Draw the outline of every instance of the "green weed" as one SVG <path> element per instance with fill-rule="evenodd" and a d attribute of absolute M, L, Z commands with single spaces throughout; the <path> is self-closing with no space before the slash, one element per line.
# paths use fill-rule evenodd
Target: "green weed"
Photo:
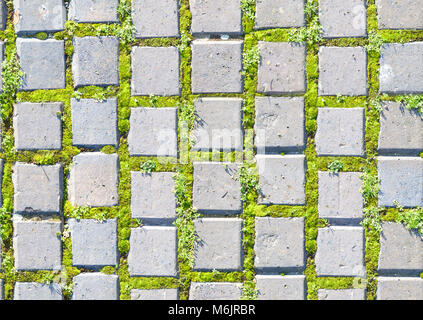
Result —
<path fill-rule="evenodd" d="M 343 168 L 343 162 L 339 160 L 335 160 L 329 164 L 328 167 L 329 171 L 333 173 L 339 173 Z"/>

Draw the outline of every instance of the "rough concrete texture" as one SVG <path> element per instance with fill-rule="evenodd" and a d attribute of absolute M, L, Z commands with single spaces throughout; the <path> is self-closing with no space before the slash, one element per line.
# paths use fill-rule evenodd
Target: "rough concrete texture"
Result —
<path fill-rule="evenodd" d="M 365 289 L 339 289 L 333 290 L 323 289 L 319 289 L 318 292 L 318 300 L 366 300 L 366 293 Z"/>
<path fill-rule="evenodd" d="M 306 277 L 302 275 L 292 275 L 288 276 L 272 275 L 256 275 L 256 288 L 258 291 L 258 300 L 306 300 L 307 290 Z"/>
<path fill-rule="evenodd" d="M 189 294 L 189 299 L 192 300 L 239 300 L 241 296 L 242 288 L 242 283 L 216 282 L 191 282 Z"/>
<path fill-rule="evenodd" d="M 119 279 L 117 275 L 108 275 L 101 273 L 81 273 L 73 278 L 74 285 L 73 290 L 72 300 L 119 300 L 120 294 L 120 288 Z"/>
<path fill-rule="evenodd" d="M 174 288 L 176 289 L 132 289 L 130 293 L 131 297 L 131 300 L 139 300 L 143 301 L 152 300 L 178 300 L 178 296 L 179 294 L 178 289 Z"/>
<path fill-rule="evenodd" d="M 306 22 L 304 11 L 305 5 L 305 0 L 256 0 L 255 27 L 257 29 L 283 28 L 298 27 L 304 27 Z"/>
<path fill-rule="evenodd" d="M 70 0 L 69 4 L 68 19 L 80 23 L 119 23 L 120 21 L 117 12 L 119 5 L 119 0 Z"/>
<path fill-rule="evenodd" d="M 14 300 L 63 300 L 62 288 L 59 284 L 55 283 L 47 284 L 32 282 L 16 282 L 14 290 Z"/>
<path fill-rule="evenodd" d="M 7 6 L 4 0 L 1 0 L 0 3 L 0 30 L 4 30 L 6 28 L 6 24 L 8 11 Z"/>
<path fill-rule="evenodd" d="M 378 19 L 378 29 L 423 29 L 423 0 L 376 0 L 375 2 L 377 7 Z"/>
<path fill-rule="evenodd" d="M 377 300 L 423 300 L 423 278 L 414 277 L 377 277 L 378 285 L 377 292 L 376 296 Z"/>

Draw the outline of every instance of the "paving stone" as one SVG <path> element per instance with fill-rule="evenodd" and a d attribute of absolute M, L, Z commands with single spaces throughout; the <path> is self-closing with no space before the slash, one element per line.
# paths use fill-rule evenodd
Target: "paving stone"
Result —
<path fill-rule="evenodd" d="M 193 203 L 193 207 L 197 209 L 200 213 L 207 214 L 234 214 L 242 212 L 241 187 L 238 176 L 239 164 L 233 163 L 194 162 Z"/>
<path fill-rule="evenodd" d="M 403 0 L 399 1 L 387 0 L 376 0 L 377 11 L 378 15 L 378 29 L 423 29 L 423 0 Z"/>
<path fill-rule="evenodd" d="M 240 5 L 240 0 L 189 0 L 189 5 L 192 16 L 191 32 L 195 35 L 202 34 L 218 34 L 239 35 L 243 33 L 242 22 L 242 15 Z"/>
<path fill-rule="evenodd" d="M 305 268 L 305 249 L 304 218 L 277 218 L 264 217 L 260 218 L 255 218 L 255 244 L 254 248 L 255 256 L 254 265 L 258 272 L 272 273 L 289 272 L 302 272 Z"/>
<path fill-rule="evenodd" d="M 407 154 L 418 155 L 423 149 L 423 117 L 419 114 L 417 110 L 407 110 L 402 103 L 396 102 L 384 101 L 382 104 L 382 111 L 380 115 L 380 127 L 378 147 L 378 154 Z"/>
<path fill-rule="evenodd" d="M 0 279 L 0 300 L 4 300 L 4 289 L 3 280 Z M 1 259 L 0 262 L 1 264 Z"/>
<path fill-rule="evenodd" d="M 84 86 L 119 86 L 119 40 L 117 37 L 107 36 L 94 37 L 90 36 L 88 37 L 74 37 L 73 40 L 74 52 L 72 62 L 72 70 L 75 89 Z"/>
<path fill-rule="evenodd" d="M 62 126 L 61 115 L 63 108 L 63 103 L 17 103 L 14 107 L 14 115 L 13 119 L 15 143 L 16 150 L 60 150 L 62 147 Z"/>
<path fill-rule="evenodd" d="M 379 90 L 381 93 L 394 94 L 419 94 L 423 93 L 423 65 L 421 62 L 423 58 L 423 42 L 412 42 L 414 43 L 397 44 L 399 43 L 383 44 L 381 48 L 380 65 L 380 86 Z"/>
<path fill-rule="evenodd" d="M 158 277 L 176 277 L 178 273 L 178 267 L 177 258 L 178 250 L 177 227 L 147 226 L 131 229 L 130 244 L 130 248 L 128 256 L 129 276 L 142 276 L 147 277 L 151 276 Z"/>
<path fill-rule="evenodd" d="M 194 105 L 197 118 L 194 130 L 194 142 L 192 150 L 197 151 L 210 151 L 214 150 L 221 151 L 243 151 L 242 114 L 242 99 L 238 98 L 201 98 L 194 101 Z"/>
<path fill-rule="evenodd" d="M 414 230 L 407 230 L 401 223 L 386 222 L 382 222 L 382 231 L 380 239 L 380 250 L 378 266 L 378 274 L 391 275 L 395 275 L 418 276 L 423 270 L 423 238 Z"/>
<path fill-rule="evenodd" d="M 40 300 L 44 301 L 49 300 L 63 300 L 62 288 L 59 284 L 55 283 L 48 284 L 32 282 L 16 282 L 14 290 L 14 300 Z"/>
<path fill-rule="evenodd" d="M 322 36 L 325 38 L 350 37 L 367 37 L 367 25 L 366 4 L 365 0 L 352 0 L 348 1 L 340 0 L 319 0 L 319 20 L 322 26 Z"/>
<path fill-rule="evenodd" d="M 341 172 L 336 174 L 329 172 L 318 171 L 318 178 L 319 180 L 318 185 L 319 191 L 318 206 L 319 218 L 326 219 L 332 224 L 348 225 L 353 224 L 358 224 L 363 217 L 363 199 L 360 191 L 362 184 L 360 177 L 362 173 L 354 172 Z"/>
<path fill-rule="evenodd" d="M 158 172 L 146 173 L 133 171 L 131 174 L 131 210 L 132 218 L 137 218 L 141 219 L 143 224 L 154 223 L 170 223 L 176 219 L 176 200 L 174 192 L 175 186 L 174 178 L 175 174 L 171 172 Z"/>
<path fill-rule="evenodd" d="M 365 156 L 365 112 L 364 108 L 318 108 L 317 126 L 317 130 L 315 138 L 316 144 L 316 151 L 318 156 Z"/>
<path fill-rule="evenodd" d="M 132 0 L 132 20 L 136 30 L 135 36 L 138 38 L 179 37 L 179 6 L 177 0 Z"/>
<path fill-rule="evenodd" d="M 64 41 L 51 39 L 41 40 L 29 38 L 18 38 L 16 41 L 16 47 L 21 69 L 24 74 L 23 79 L 23 83 L 20 89 L 24 91 L 43 89 L 62 89 L 66 87 L 65 78 L 65 60 Z"/>
<path fill-rule="evenodd" d="M 14 188 L 14 214 L 59 214 L 61 211 L 61 203 L 63 196 L 63 173 L 61 164 L 51 165 L 38 165 L 19 162 L 14 164 L 12 177 Z"/>
<path fill-rule="evenodd" d="M 120 23 L 119 18 L 117 12 L 119 5 L 119 0 L 70 0 L 69 4 L 69 8 L 68 19 L 75 21 L 79 23 Z"/>
<path fill-rule="evenodd" d="M 83 273 L 78 275 L 73 278 L 74 284 L 73 291 L 72 300 L 119 300 L 120 294 L 120 290 L 119 277 L 116 275 L 108 275 L 100 273 Z"/>
<path fill-rule="evenodd" d="M 397 201 L 402 207 L 410 207 L 423 206 L 423 158 L 417 157 L 378 157 L 378 177 L 380 180 L 380 187 L 378 199 L 379 206 L 388 207 L 396 207 L 392 202 Z"/>
<path fill-rule="evenodd" d="M 260 61 L 258 67 L 258 78 L 257 91 L 262 93 L 271 94 L 302 93 L 306 92 L 306 47 L 305 43 L 283 42 L 269 42 L 259 41 L 258 46 L 260 53 Z"/>
<path fill-rule="evenodd" d="M 303 0 L 256 0 L 255 28 L 258 29 L 283 28 L 296 27 L 304 27 L 306 22 L 304 13 L 305 1 Z"/>
<path fill-rule="evenodd" d="M 366 273 L 364 261 L 365 249 L 365 238 L 363 227 L 352 227 L 336 226 L 332 227 L 319 228 L 317 239 L 317 250 L 315 259 L 317 276 L 333 276 L 346 277 L 350 276 L 365 277 Z"/>
<path fill-rule="evenodd" d="M 345 289 L 335 290 L 319 289 L 318 292 L 318 300 L 366 300 L 366 294 L 365 289 Z"/>
<path fill-rule="evenodd" d="M 368 96 L 367 75 L 367 54 L 365 48 L 361 47 L 319 47 L 319 70 L 318 93 L 320 95 L 334 96 L 338 95 L 355 96 Z"/>
<path fill-rule="evenodd" d="M 259 291 L 257 296 L 258 300 L 306 300 L 306 292 L 307 290 L 306 277 L 302 275 L 281 276 L 279 275 L 256 275 L 256 289 Z"/>
<path fill-rule="evenodd" d="M 2 194 L 2 190 L 3 174 L 4 160 L 2 159 L 0 159 L 0 207 L 3 204 L 2 199 L 3 201 Z M 1 256 L 0 258 L 0 271 L 1 269 Z M 1 144 L 1 139 L 0 142 Z M 0 242 L 1 244 L 1 240 Z"/>
<path fill-rule="evenodd" d="M 0 3 L 0 30 L 4 30 L 6 27 L 7 14 L 8 14 L 7 6 L 4 0 L 1 0 Z"/>
<path fill-rule="evenodd" d="M 118 131 L 117 100 L 116 98 L 110 98 L 103 101 L 98 101 L 94 99 L 81 99 L 79 100 L 72 98 L 71 103 L 72 133 L 73 145 L 80 147 L 98 149 L 107 145 L 118 146 L 118 141 L 119 135 Z"/>
<path fill-rule="evenodd" d="M 42 32 L 56 32 L 64 30 L 64 25 L 66 21 L 66 12 L 65 5 L 63 0 L 13 0 L 14 16 L 14 24 L 15 32 L 20 35 L 24 34 Z"/>
<path fill-rule="evenodd" d="M 144 301 L 151 300 L 178 300 L 178 289 L 150 289 L 146 290 L 136 289 L 132 289 L 130 295 L 131 293 L 131 300 L 146 300 Z"/>
<path fill-rule="evenodd" d="M 305 130 L 304 97 L 256 97 L 255 102 L 255 124 L 254 128 L 255 134 L 255 146 L 257 149 L 257 153 L 301 152 L 305 147 L 306 134 Z"/>
<path fill-rule="evenodd" d="M 194 271 L 209 271 L 216 270 L 225 272 L 234 271 L 240 271 L 243 265 L 242 263 L 243 257 L 242 250 L 242 228 L 243 220 L 238 218 L 199 218 L 194 221 L 194 226 L 198 239 L 195 249 Z"/>
<path fill-rule="evenodd" d="M 243 93 L 242 63 L 242 55 L 243 41 L 234 40 L 230 41 L 196 40 L 192 42 L 192 94 L 211 93 Z"/>
<path fill-rule="evenodd" d="M 289 155 L 285 156 L 275 155 L 257 155 L 256 160 L 259 171 L 259 184 L 260 190 L 259 199 L 259 203 L 268 205 L 272 204 L 289 205 L 305 205 L 306 202 L 305 191 L 306 176 L 305 175 L 306 166 L 305 155 Z"/>
<path fill-rule="evenodd" d="M 137 108 L 131 108 L 130 124 L 130 128 L 128 136 L 129 152 L 131 156 L 145 156 L 168 157 L 177 157 L 178 153 L 178 144 L 177 140 L 178 128 L 178 123 L 177 108 L 153 108 L 139 107 Z"/>
<path fill-rule="evenodd" d="M 72 246 L 72 253 L 73 265 L 79 267 L 91 269 L 99 269 L 105 266 L 116 266 L 119 261 L 117 227 L 117 219 L 110 219 L 103 221 L 99 221 L 92 219 L 81 219 L 83 220 L 69 219 L 69 225 L 71 234 Z"/>
<path fill-rule="evenodd" d="M 69 200 L 73 206 L 108 207 L 118 205 L 119 201 L 118 194 L 118 183 L 119 159 L 117 154 L 104 154 L 97 151 L 92 153 L 81 153 L 73 158 L 73 164 L 70 170 L 68 193 Z"/>
<path fill-rule="evenodd" d="M 15 269 L 18 271 L 55 270 L 61 270 L 62 266 L 62 245 L 60 236 L 61 232 L 61 222 L 49 221 L 16 221 L 14 224 L 14 229 L 13 244 L 15 263 Z"/>
<path fill-rule="evenodd" d="M 409 277 L 378 277 L 377 279 L 378 283 L 376 297 L 377 300 L 423 300 L 423 279 L 416 277 L 417 278 Z"/>
<path fill-rule="evenodd" d="M 242 283 L 216 282 L 191 282 L 189 294 L 189 300 L 238 300 L 241 298 L 242 290 Z"/>

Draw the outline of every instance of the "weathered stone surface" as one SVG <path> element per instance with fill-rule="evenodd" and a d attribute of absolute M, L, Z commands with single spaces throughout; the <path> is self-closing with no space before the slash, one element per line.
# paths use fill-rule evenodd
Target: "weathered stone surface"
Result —
<path fill-rule="evenodd" d="M 319 52 L 319 70 L 318 93 L 322 96 L 326 95 L 329 96 L 343 95 L 352 96 L 368 96 L 367 77 L 367 54 L 365 48 L 361 47 L 320 47 Z"/>
<path fill-rule="evenodd" d="M 402 0 L 398 1 L 388 0 L 376 0 L 377 11 L 378 15 L 378 29 L 423 29 L 423 0 Z"/>
<path fill-rule="evenodd" d="M 317 239 L 317 250 L 315 259 L 317 276 L 335 276 L 346 277 L 350 276 L 365 277 L 366 273 L 364 261 L 365 250 L 364 231 L 363 227 L 349 227 L 338 226 L 332 227 L 319 228 Z"/>
<path fill-rule="evenodd" d="M 3 41 L 0 41 L 0 64 L 0 88 L 2 88 L 3 84 L 2 74 L 3 70 L 2 64 L 5 59 L 5 46 Z M 1 11 L 0 12 L 0 17 L 1 15 Z M 0 89 L 1 91 L 3 90 L 1 89 Z M 1 1 L 0 3 L 2 3 Z M 1 6 L 0 9 L 1 10 Z M 1 24 L 1 20 L 0 22 Z M 1 31 L 1 27 L 0 29 Z"/>
<path fill-rule="evenodd" d="M 177 108 L 153 108 L 139 107 L 137 108 L 131 108 L 130 124 L 130 128 L 128 136 L 129 152 L 131 156 L 145 156 L 168 157 L 177 157 L 178 153 L 178 144 L 177 140 L 178 128 L 178 123 Z"/>
<path fill-rule="evenodd" d="M 243 220 L 238 218 L 199 218 L 194 221 L 195 230 L 199 240 L 196 244 L 195 251 L 195 257 L 193 270 L 198 271 L 210 271 L 215 270 L 227 272 L 232 271 L 238 271 L 242 269 L 242 262 L 243 258 L 242 247 L 242 228 Z"/>
<path fill-rule="evenodd" d="M 62 288 L 59 284 L 55 283 L 48 284 L 32 282 L 16 282 L 14 290 L 14 300 L 44 300 L 42 301 L 51 300 L 63 300 Z"/>
<path fill-rule="evenodd" d="M 0 279 L 0 300 L 4 300 L 4 289 L 3 280 Z M 1 264 L 1 260 L 0 262 Z"/>
<path fill-rule="evenodd" d="M 410 207 L 423 206 L 423 158 L 417 157 L 378 157 L 378 177 L 380 180 L 380 187 L 378 199 L 379 206 L 390 207 L 395 207 L 393 202 L 396 201 L 403 207 Z"/>
<path fill-rule="evenodd" d="M 6 28 L 7 12 L 8 14 L 7 6 L 4 0 L 1 0 L 0 3 L 0 30 L 4 30 Z"/>
<path fill-rule="evenodd" d="M 260 187 L 259 198 L 259 204 L 266 204 L 295 205 L 305 205 L 306 201 L 305 192 L 306 175 L 305 177 L 306 163 L 305 155 L 289 155 L 285 156 L 275 155 L 257 155 L 256 160 L 259 171 L 259 183 Z"/>
<path fill-rule="evenodd" d="M 258 78 L 257 91 L 262 93 L 271 94 L 302 93 L 306 91 L 306 43 L 282 42 L 269 42 L 259 41 L 258 46 L 260 53 L 260 61 L 258 67 Z"/>
<path fill-rule="evenodd" d="M 119 0 L 70 0 L 69 4 L 69 8 L 68 19 L 75 21 L 79 23 L 119 23 L 117 11 L 119 4 Z"/>
<path fill-rule="evenodd" d="M 74 51 L 72 63 L 72 70 L 75 89 L 84 86 L 119 86 L 119 40 L 117 37 L 107 36 L 100 36 L 98 37 L 89 36 L 85 37 L 74 37 L 73 40 Z"/>
<path fill-rule="evenodd" d="M 258 300 L 306 300 L 306 292 L 307 290 L 306 277 L 302 275 L 281 276 L 279 275 L 256 275 L 256 289 L 259 291 L 257 296 Z"/>
<path fill-rule="evenodd" d="M 14 223 L 14 231 L 13 244 L 15 263 L 15 269 L 18 271 L 55 270 L 61 270 L 62 266 L 62 252 L 60 235 L 61 233 L 61 223 L 52 221 L 18 221 Z"/>
<path fill-rule="evenodd" d="M 216 282 L 191 282 L 189 294 L 189 299 L 192 300 L 238 300 L 241 298 L 242 290 L 242 283 Z"/>
<path fill-rule="evenodd" d="M 243 41 L 234 40 L 230 41 L 196 40 L 192 42 L 192 94 L 213 93 L 242 93 L 243 89 L 242 66 L 242 53 Z"/>
<path fill-rule="evenodd" d="M 70 169 L 68 192 L 69 201 L 75 206 L 105 207 L 118 205 L 119 201 L 118 194 L 118 182 L 119 160 L 117 154 L 104 154 L 97 151 L 92 153 L 81 153 L 73 158 L 73 164 Z"/>
<path fill-rule="evenodd" d="M 180 53 L 176 47 L 133 47 L 131 56 L 132 64 L 131 95 L 138 95 L 180 96 L 181 92 L 180 83 Z"/>
<path fill-rule="evenodd" d="M 159 277 L 176 277 L 178 273 L 178 267 L 177 258 L 178 250 L 177 227 L 145 226 L 131 229 L 130 244 L 130 248 L 128 256 L 128 264 L 130 276 L 142 276 L 146 277 L 150 276 Z"/>
<path fill-rule="evenodd" d="M 203 214 L 235 214 L 242 212 L 241 188 L 238 176 L 239 164 L 234 163 L 194 162 L 193 202 L 193 207 Z"/>
<path fill-rule="evenodd" d="M 178 289 L 132 289 L 130 294 L 131 296 L 131 300 L 145 300 L 143 301 L 152 300 L 178 300 L 178 298 L 179 294 Z"/>
<path fill-rule="evenodd" d="M 298 27 L 304 27 L 306 21 L 304 12 L 305 0 L 256 0 L 255 28 L 258 29 L 281 28 Z"/>
<path fill-rule="evenodd" d="M 14 107 L 14 115 L 13 120 L 15 143 L 16 150 L 60 150 L 62 147 L 62 126 L 61 115 L 63 108 L 63 103 L 27 103 L 17 103 Z"/>
<path fill-rule="evenodd" d="M 16 47 L 21 69 L 24 74 L 23 79 L 23 83 L 20 90 L 26 91 L 42 89 L 61 89 L 65 88 L 65 62 L 64 41 L 51 39 L 41 40 L 30 38 L 18 38 L 16 41 Z"/>
<path fill-rule="evenodd" d="M 318 108 L 317 126 L 317 130 L 315 139 L 316 143 L 316 151 L 318 156 L 364 156 L 365 152 L 365 112 L 364 108 Z"/>
<path fill-rule="evenodd" d="M 423 278 L 414 277 L 377 277 L 378 284 L 376 296 L 377 300 L 423 300 Z"/>
<path fill-rule="evenodd" d="M 304 218 L 277 218 L 264 217 L 260 218 L 255 218 L 255 244 L 254 248 L 255 256 L 254 265 L 258 272 L 270 273 L 291 272 L 302 272 L 305 268 L 305 249 Z"/>
<path fill-rule="evenodd" d="M 73 291 L 72 300 L 119 300 L 120 294 L 120 288 L 119 279 L 117 275 L 108 275 L 100 273 L 81 273 L 73 278 L 74 284 Z"/>
<path fill-rule="evenodd" d="M 365 289 L 341 289 L 333 290 L 323 289 L 319 289 L 318 292 L 318 300 L 366 300 L 366 294 Z"/>

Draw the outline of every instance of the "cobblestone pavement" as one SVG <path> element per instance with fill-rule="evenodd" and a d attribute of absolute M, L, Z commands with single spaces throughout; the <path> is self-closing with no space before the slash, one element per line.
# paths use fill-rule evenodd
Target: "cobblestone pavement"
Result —
<path fill-rule="evenodd" d="M 0 2 L 0 54 L 3 60 L 0 99 L 2 120 L 0 242 L 1 246 L 0 295 L 2 299 L 314 299 L 423 299 L 423 0 L 67 0 L 9 0 Z"/>

